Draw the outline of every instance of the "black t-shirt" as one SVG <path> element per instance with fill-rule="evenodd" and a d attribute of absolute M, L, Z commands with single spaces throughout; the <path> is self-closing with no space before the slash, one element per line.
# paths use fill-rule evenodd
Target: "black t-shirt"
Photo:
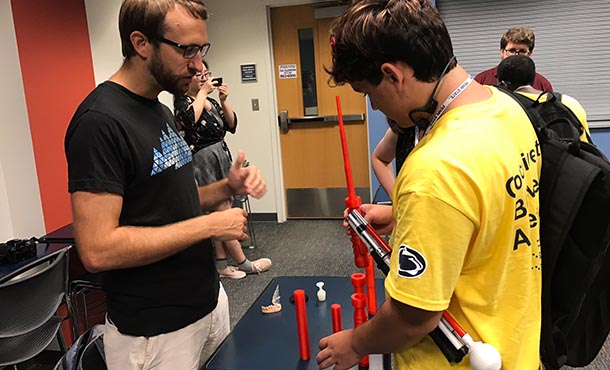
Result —
<path fill-rule="evenodd" d="M 66 134 L 65 145 L 69 176 L 69 191 L 102 191 L 122 195 L 123 203 L 119 222 L 121 226 L 160 226 L 188 219 L 202 214 L 193 173 L 192 158 L 189 148 L 177 132 L 171 111 L 156 99 L 152 100 L 136 95 L 118 84 L 108 81 L 99 85 L 80 105 L 71 121 Z M 219 286 L 211 240 L 203 241 L 158 262 L 140 267 L 108 271 L 104 273 L 104 288 L 107 294 L 109 316 L 121 333 L 137 336 L 152 336 L 177 330 L 198 320 L 216 308 Z"/>
<path fill-rule="evenodd" d="M 395 157 L 396 161 L 396 174 L 397 176 L 406 159 L 409 154 L 414 148 L 415 130 L 415 126 L 407 128 L 403 128 L 404 133 L 397 134 L 398 137 L 396 145 L 396 153 Z"/>

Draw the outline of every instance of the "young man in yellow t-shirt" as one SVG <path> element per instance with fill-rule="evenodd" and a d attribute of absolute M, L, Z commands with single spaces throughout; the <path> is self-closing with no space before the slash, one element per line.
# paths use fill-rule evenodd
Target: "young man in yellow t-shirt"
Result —
<path fill-rule="evenodd" d="M 393 229 L 390 271 L 384 283 L 388 297 L 373 318 L 357 328 L 343 331 L 321 339 L 317 360 L 320 368 L 350 369 L 366 354 L 394 352 L 396 369 L 440 369 L 471 368 L 468 355 L 458 364 L 450 364 L 427 334 L 437 326 L 443 311 L 448 310 L 474 339 L 494 346 L 502 356 L 502 369 L 539 369 L 541 274 L 539 231 L 539 181 L 541 160 L 540 147 L 528 117 L 513 99 L 493 88 L 477 84 L 456 62 L 447 30 L 436 9 L 428 1 L 406 0 L 375 1 L 365 0 L 353 4 L 333 25 L 331 40 L 333 64 L 329 73 L 336 84 L 349 83 L 354 90 L 368 95 L 372 106 L 403 127 L 417 126 L 417 143 L 398 174 L 392 196 L 393 206 L 364 205 L 360 208 L 366 219 L 381 232 Z"/>

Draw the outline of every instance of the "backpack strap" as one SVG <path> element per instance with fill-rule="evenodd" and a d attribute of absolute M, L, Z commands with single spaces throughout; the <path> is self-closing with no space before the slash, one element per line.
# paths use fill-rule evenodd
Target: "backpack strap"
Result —
<path fill-rule="evenodd" d="M 552 103 L 556 102 L 561 103 L 561 107 L 565 110 L 567 114 L 571 116 L 570 122 L 578 131 L 580 137 L 584 133 L 589 143 L 593 143 L 592 139 L 588 132 L 585 130 L 584 126 L 580 120 L 572 110 L 566 105 L 562 101 L 563 96 L 561 93 L 552 91 L 544 91 L 539 94 L 534 104 L 534 108 L 543 103 L 540 99 L 544 96 L 548 97 L 544 100 Z"/>

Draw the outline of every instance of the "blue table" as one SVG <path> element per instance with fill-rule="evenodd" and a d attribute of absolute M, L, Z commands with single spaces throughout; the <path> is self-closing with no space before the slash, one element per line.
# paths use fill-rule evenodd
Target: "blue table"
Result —
<path fill-rule="evenodd" d="M 52 243 L 38 242 L 36 245 L 37 251 L 37 255 L 28 259 L 12 264 L 0 264 L 0 281 L 6 276 L 13 273 L 18 270 L 22 267 L 37 260 L 38 259 L 45 256 L 56 252 L 63 249 L 70 248 L 72 244 L 62 243 Z"/>
<path fill-rule="evenodd" d="M 277 277 L 272 280 L 237 324 L 205 366 L 210 370 L 317 370 L 316 356 L 319 351 L 318 343 L 321 338 L 332 333 L 331 305 L 338 302 L 341 306 L 343 329 L 353 327 L 353 308 L 351 304 L 351 295 L 354 291 L 350 278 L 342 277 Z M 290 301 L 290 297 L 295 289 L 303 289 L 309 298 L 306 304 L 311 358 L 307 361 L 300 360 L 296 320 L 295 306 Z M 272 294 L 279 283 L 282 309 L 279 313 L 265 314 L 261 313 L 261 306 L 271 305 Z M 323 302 L 318 302 L 316 293 L 318 289 L 314 283 L 324 281 L 324 288 L 327 292 L 327 299 Z M 376 283 L 377 304 L 380 305 L 384 299 L 383 281 L 377 278 Z M 381 355 L 372 355 L 370 359 L 370 370 L 382 369 Z"/>

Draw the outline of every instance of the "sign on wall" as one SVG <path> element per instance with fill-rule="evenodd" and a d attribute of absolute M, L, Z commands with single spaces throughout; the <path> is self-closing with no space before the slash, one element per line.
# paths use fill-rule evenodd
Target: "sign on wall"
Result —
<path fill-rule="evenodd" d="M 257 81 L 256 68 L 256 64 L 242 64 L 240 65 L 241 73 L 241 81 L 244 82 L 248 82 Z"/>
<path fill-rule="evenodd" d="M 297 78 L 297 68 L 296 64 L 282 64 L 280 65 L 279 66 L 279 78 L 282 79 Z"/>

